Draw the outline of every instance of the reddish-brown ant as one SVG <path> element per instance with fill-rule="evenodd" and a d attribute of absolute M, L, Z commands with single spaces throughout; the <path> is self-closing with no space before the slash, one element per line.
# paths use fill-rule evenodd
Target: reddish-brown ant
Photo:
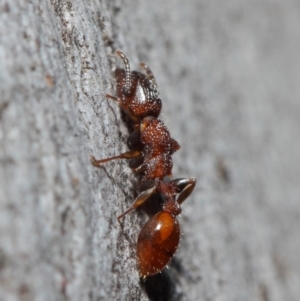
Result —
<path fill-rule="evenodd" d="M 180 214 L 181 210 L 180 204 L 189 196 L 196 184 L 196 178 L 183 178 L 165 182 L 164 178 L 171 175 L 173 165 L 171 155 L 180 148 L 178 142 L 171 137 L 168 129 L 158 117 L 162 106 L 155 79 L 149 67 L 141 62 L 141 67 L 145 70 L 146 75 L 136 71 L 130 71 L 129 60 L 123 52 L 115 51 L 124 63 L 125 69 L 116 69 L 117 89 L 117 97 L 106 94 L 106 97 L 116 101 L 133 122 L 133 131 L 128 139 L 129 151 L 113 157 L 97 160 L 92 155 L 91 159 L 94 166 L 99 167 L 104 163 L 116 159 L 135 159 L 131 164 L 132 169 L 140 175 L 138 186 L 140 192 L 131 207 L 118 217 L 118 221 L 128 213 L 142 205 L 151 196 L 158 193 L 163 197 L 164 201 L 161 211 L 154 215 L 145 225 L 139 235 L 137 245 L 137 252 L 139 271 L 142 278 L 159 273 L 172 259 L 179 245 L 180 229 L 176 216 Z"/>

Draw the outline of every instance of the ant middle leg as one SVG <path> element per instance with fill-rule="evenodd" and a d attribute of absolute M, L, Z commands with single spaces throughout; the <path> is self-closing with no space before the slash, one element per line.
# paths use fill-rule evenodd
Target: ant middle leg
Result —
<path fill-rule="evenodd" d="M 130 159 L 138 157 L 142 154 L 141 153 L 140 151 L 132 150 L 133 151 L 128 151 L 124 153 L 122 153 L 116 156 L 111 157 L 98 160 L 93 156 L 91 156 L 91 160 L 92 164 L 96 167 L 99 167 L 104 163 L 117 159 Z"/>

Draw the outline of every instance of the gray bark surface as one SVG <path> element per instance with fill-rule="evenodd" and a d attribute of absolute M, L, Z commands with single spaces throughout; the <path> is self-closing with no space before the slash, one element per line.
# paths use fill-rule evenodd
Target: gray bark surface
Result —
<path fill-rule="evenodd" d="M 25 300 L 139 300 L 298 301 L 300 294 L 300 144 L 299 140 L 300 118 L 300 8 L 298 0 L 210 1 L 105 1 L 85 0 L 63 1 L 59 0 L 39 1 L 0 1 L 0 279 L 0 301 Z M 110 162 L 98 170 L 90 164 L 90 155 L 103 158 L 125 151 L 128 129 L 116 104 L 104 98 L 106 93 L 114 94 L 113 66 L 122 64 L 111 56 L 114 49 L 121 49 L 129 56 L 133 69 L 138 69 L 138 61 L 146 61 L 154 72 L 163 101 L 163 119 L 182 148 L 174 155 L 173 177 L 196 177 L 198 182 L 195 191 L 184 204 L 180 224 L 184 233 L 175 260 L 164 273 L 140 283 L 136 268 L 135 251 L 137 236 L 147 217 L 139 211 L 125 216 L 121 227 L 115 218 L 133 202 L 136 179 L 125 161 Z"/>

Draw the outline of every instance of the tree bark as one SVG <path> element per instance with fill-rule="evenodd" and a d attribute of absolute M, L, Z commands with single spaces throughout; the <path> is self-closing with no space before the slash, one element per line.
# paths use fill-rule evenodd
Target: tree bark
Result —
<path fill-rule="evenodd" d="M 11 0 L 0 3 L 0 142 L 0 300 L 220 300 L 267 301 L 298 300 L 300 293 L 300 241 L 299 237 L 300 219 L 300 145 L 299 141 L 300 115 L 300 25 L 299 1 L 208 1 L 191 0 L 185 4 L 180 0 L 164 1 L 63 1 L 59 0 L 39 1 Z M 125 152 L 128 128 L 117 104 L 105 98 L 106 93 L 114 94 L 113 67 L 122 64 L 111 55 L 115 49 L 121 49 L 129 56 L 133 69 L 138 69 L 138 61 L 146 61 L 154 73 L 163 101 L 163 119 L 182 148 L 174 155 L 173 177 L 196 177 L 198 182 L 194 192 L 184 204 L 180 223 L 183 233 L 180 249 L 170 266 L 163 273 L 140 282 L 136 268 L 135 247 L 138 234 L 147 217 L 141 212 L 133 212 L 118 223 L 116 217 L 131 205 L 135 195 L 136 178 L 125 161 L 110 162 L 98 169 L 91 166 L 90 157 L 103 158 Z"/>

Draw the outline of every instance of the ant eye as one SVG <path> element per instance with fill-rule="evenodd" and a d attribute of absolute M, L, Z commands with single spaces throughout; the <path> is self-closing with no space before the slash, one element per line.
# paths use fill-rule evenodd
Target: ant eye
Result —
<path fill-rule="evenodd" d="M 106 95 L 106 97 L 117 102 L 131 120 L 130 126 L 133 130 L 127 141 L 129 151 L 120 154 L 112 157 L 98 160 L 91 156 L 92 163 L 96 168 L 107 162 L 118 159 L 131 159 L 130 166 L 140 176 L 137 186 L 139 194 L 132 205 L 118 217 L 119 221 L 128 213 L 142 205 L 148 200 L 152 200 L 157 197 L 162 200 L 163 204 L 158 211 L 145 225 L 138 236 L 137 248 L 138 266 L 141 277 L 146 277 L 160 272 L 170 261 L 178 248 L 180 237 L 180 228 L 176 217 L 181 211 L 180 205 L 190 194 L 195 186 L 196 180 L 193 178 L 164 181 L 165 178 L 172 175 L 172 154 L 180 148 L 179 143 L 171 137 L 169 130 L 158 117 L 160 113 L 162 105 L 154 76 L 151 70 L 145 63 L 140 63 L 146 74 L 135 71 L 131 72 L 129 60 L 123 52 L 115 51 L 119 58 L 123 61 L 124 69 L 117 68 L 116 72 L 117 86 L 117 96 Z"/>

